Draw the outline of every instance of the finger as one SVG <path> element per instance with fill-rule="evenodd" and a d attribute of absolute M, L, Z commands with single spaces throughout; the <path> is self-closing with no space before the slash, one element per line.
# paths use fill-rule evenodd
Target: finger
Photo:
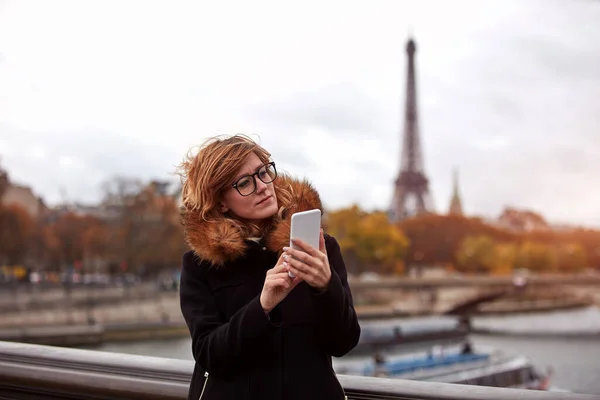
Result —
<path fill-rule="evenodd" d="M 285 261 L 285 253 L 282 253 L 279 258 L 275 266 L 267 271 L 267 276 L 278 273 L 286 268 L 283 266 L 283 262 Z"/>
<path fill-rule="evenodd" d="M 286 289 L 290 287 L 291 283 L 290 279 L 285 277 L 278 277 L 280 278 L 270 279 L 264 282 L 268 289 L 280 288 L 284 288 Z"/>
<path fill-rule="evenodd" d="M 293 286 L 297 285 L 297 284 L 302 281 L 306 281 L 309 285 L 312 280 L 310 276 L 306 273 L 296 268 L 292 265 L 288 265 L 288 271 L 292 273 L 295 277 L 293 282 L 292 283 Z"/>
<path fill-rule="evenodd" d="M 286 253 L 284 252 L 282 252 L 278 258 L 276 265 L 280 265 L 285 261 L 285 257 Z"/>
<path fill-rule="evenodd" d="M 320 230 L 319 249 L 322 253 L 326 254 L 326 249 L 324 237 L 324 233 L 322 227 Z"/>
<path fill-rule="evenodd" d="M 304 263 L 311 264 L 313 263 L 313 260 L 311 256 L 303 251 L 298 250 L 294 249 L 288 249 L 286 252 L 288 256 L 285 260 L 288 261 L 291 259 L 294 259 L 303 261 Z"/>
<path fill-rule="evenodd" d="M 306 280 L 302 278 L 302 277 L 296 274 L 295 275 L 293 279 L 290 283 L 290 291 L 294 288 L 300 283 Z"/>
<path fill-rule="evenodd" d="M 290 281 L 292 280 L 288 273 L 287 268 L 283 268 L 285 269 L 281 271 L 268 277 L 269 280 L 275 279 L 284 278 Z"/>
<path fill-rule="evenodd" d="M 298 246 L 308 254 L 314 257 L 319 257 L 323 254 L 321 252 L 300 239 L 294 239 L 296 238 L 292 239 L 292 243 Z"/>
<path fill-rule="evenodd" d="M 311 276 L 315 274 L 314 268 L 313 268 L 309 265 L 298 260 L 293 259 L 289 261 L 288 260 L 289 267 L 290 266 L 297 270 L 301 271 L 304 275 Z"/>

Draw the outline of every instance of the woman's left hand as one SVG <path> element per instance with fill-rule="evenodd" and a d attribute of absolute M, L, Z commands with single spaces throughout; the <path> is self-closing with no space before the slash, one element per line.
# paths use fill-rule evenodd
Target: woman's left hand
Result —
<path fill-rule="evenodd" d="M 305 281 L 311 286 L 322 291 L 326 290 L 329 284 L 331 277 L 331 269 L 328 260 L 324 239 L 323 230 L 321 229 L 320 234 L 319 249 L 316 249 L 300 239 L 292 239 L 292 243 L 300 248 L 294 249 L 288 247 L 284 247 L 284 265 L 288 271 Z"/>

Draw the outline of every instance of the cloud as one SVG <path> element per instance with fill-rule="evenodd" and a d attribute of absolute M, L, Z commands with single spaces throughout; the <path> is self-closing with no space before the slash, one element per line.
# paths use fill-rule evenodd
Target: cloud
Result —
<path fill-rule="evenodd" d="M 417 82 L 420 129 L 424 163 L 437 211 L 446 211 L 450 200 L 452 168 L 459 166 L 464 207 L 471 213 L 495 217 L 506 204 L 533 208 L 553 219 L 600 225 L 600 190 L 593 185 L 600 179 L 598 129 L 600 109 L 600 56 L 596 48 L 600 38 L 600 7 L 593 2 L 552 3 L 509 1 L 457 1 L 445 4 L 422 1 L 361 3 L 335 2 L 325 4 L 307 1 L 289 8 L 278 2 L 230 6 L 222 2 L 170 4 L 129 2 L 117 5 L 107 2 L 2 3 L 0 18 L 0 157 L 14 178 L 30 185 L 51 203 L 61 201 L 61 186 L 69 199 L 97 201 L 101 182 L 116 174 L 168 179 L 188 148 L 215 134 L 245 133 L 255 135 L 276 159 L 278 168 L 313 180 L 328 207 L 340 207 L 356 202 L 367 208 L 387 208 L 400 163 L 405 91 L 405 38 L 411 30 L 417 40 Z"/>
<path fill-rule="evenodd" d="M 377 106 L 378 100 L 350 83 L 337 83 L 321 87 L 313 91 L 296 93 L 284 98 L 271 100 L 262 104 L 258 107 L 252 107 L 247 112 L 253 118 L 259 119 L 265 123 L 292 126 L 299 128 L 304 127 L 317 126 L 332 134 L 357 134 L 363 136 L 370 135 L 381 130 L 381 119 L 380 110 Z"/>
<path fill-rule="evenodd" d="M 52 203 L 65 200 L 91 202 L 97 201 L 101 196 L 101 186 L 103 182 L 117 176 L 130 176 L 148 180 L 153 178 L 174 180 L 178 179 L 173 174 L 179 155 L 165 147 L 146 143 L 141 140 L 112 133 L 87 130 L 84 135 L 66 131 L 43 134 L 36 132 L 23 131 L 0 126 L 0 135 L 10 137 L 12 145 L 19 150 L 5 154 L 3 161 L 13 180 L 31 185 L 36 192 L 44 195 L 45 199 Z M 63 199 L 63 193 L 67 194 L 67 199 Z"/>

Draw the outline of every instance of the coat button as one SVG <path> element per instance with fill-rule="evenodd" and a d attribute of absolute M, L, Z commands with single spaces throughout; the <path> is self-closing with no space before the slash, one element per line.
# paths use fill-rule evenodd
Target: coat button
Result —
<path fill-rule="evenodd" d="M 266 250 L 266 247 L 262 247 L 262 250 Z"/>

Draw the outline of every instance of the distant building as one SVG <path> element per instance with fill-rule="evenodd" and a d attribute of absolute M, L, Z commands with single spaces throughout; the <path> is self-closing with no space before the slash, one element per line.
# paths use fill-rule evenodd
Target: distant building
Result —
<path fill-rule="evenodd" d="M 66 214 L 73 214 L 80 217 L 87 216 L 91 216 L 103 221 L 108 221 L 118 219 L 121 214 L 113 207 L 108 207 L 101 205 L 92 205 L 77 203 L 67 203 L 55 206 L 50 211 L 48 219 L 50 221 L 54 221 Z"/>
<path fill-rule="evenodd" d="M 449 211 L 449 215 L 463 215 L 463 211 L 461 198 L 459 192 L 458 174 L 458 170 L 456 168 L 453 173 L 453 192 L 450 204 Z"/>
<path fill-rule="evenodd" d="M 528 210 L 521 210 L 509 207 L 506 207 L 498 219 L 497 226 L 515 232 L 547 231 L 552 229 L 545 219 L 538 213 Z"/>
<path fill-rule="evenodd" d="M 17 205 L 21 207 L 34 219 L 40 218 L 46 210 L 46 208 L 41 198 L 40 198 L 35 195 L 30 187 L 9 183 L 1 200 L 3 205 L 7 206 L 10 205 Z"/>
<path fill-rule="evenodd" d="M 165 211 L 177 210 L 176 197 L 177 192 L 173 193 L 169 192 L 170 182 L 153 180 L 146 185 L 121 196 L 114 196 L 108 201 L 104 201 L 98 204 L 66 203 L 55 206 L 51 211 L 51 220 L 55 220 L 66 213 L 73 214 L 81 217 L 85 216 L 94 217 L 102 221 L 111 223 L 123 219 L 123 212 L 136 213 L 140 213 L 135 217 L 145 220 L 160 220 Z"/>

